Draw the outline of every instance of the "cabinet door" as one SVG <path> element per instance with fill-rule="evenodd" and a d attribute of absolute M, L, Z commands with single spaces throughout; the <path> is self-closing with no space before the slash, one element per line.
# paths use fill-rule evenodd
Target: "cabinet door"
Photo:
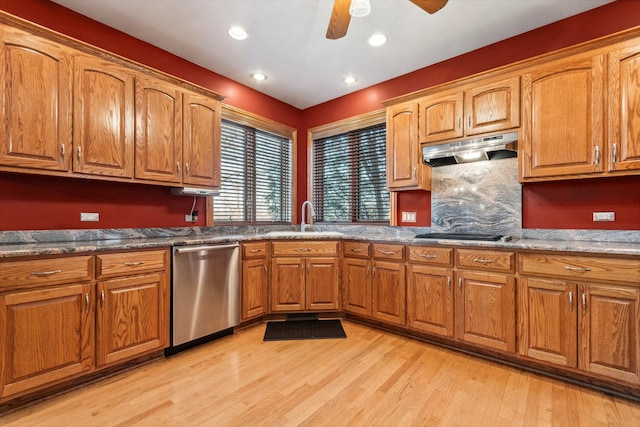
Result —
<path fill-rule="evenodd" d="M 297 258 L 272 258 L 271 304 L 271 308 L 273 312 L 284 311 L 299 311 L 304 310 L 305 302 L 305 291 L 304 258 L 295 257 Z"/>
<path fill-rule="evenodd" d="M 520 77 L 516 76 L 511 78 L 476 86 L 466 90 L 464 97 L 464 113 L 466 118 L 465 129 L 465 135 L 471 135 L 517 128 L 520 124 Z"/>
<path fill-rule="evenodd" d="M 604 57 L 600 55 L 594 57 L 572 58 L 551 62 L 523 75 L 523 93 L 522 154 L 523 178 L 531 178 L 589 174 L 603 171 L 604 157 L 603 147 Z"/>
<path fill-rule="evenodd" d="M 325 258 L 306 258 L 306 287 L 305 291 L 306 301 L 306 309 L 311 310 L 335 310 L 340 308 L 339 285 L 339 262 L 337 258 Z"/>
<path fill-rule="evenodd" d="M 262 258 L 243 261 L 242 290 L 242 319 L 245 320 L 267 313 L 268 287 L 268 268 L 266 258 Z"/>
<path fill-rule="evenodd" d="M 367 259 L 357 259 L 345 258 L 343 263 L 342 276 L 343 294 L 344 292 L 343 307 L 345 311 L 366 316 L 371 316 L 371 261 Z"/>
<path fill-rule="evenodd" d="M 520 354 L 542 361 L 570 367 L 577 367 L 577 315 L 578 311 L 576 286 L 562 281 L 556 281 L 527 278 L 520 279 L 518 292 L 519 326 L 518 345 Z"/>
<path fill-rule="evenodd" d="M 0 134 L 0 165 L 23 168 L 65 171 L 69 169 L 69 155 L 72 139 L 72 74 L 71 57 L 63 47 L 51 42 L 21 31 L 0 26 L 2 41 L 0 45 L 0 121 L 3 130 Z"/>
<path fill-rule="evenodd" d="M 639 340 L 640 326 L 640 288 L 591 285 L 579 285 L 580 294 L 579 347 L 579 368 L 592 373 L 606 376 L 616 380 L 634 384 L 640 384 L 640 344 Z"/>
<path fill-rule="evenodd" d="M 614 171 L 621 171 L 640 170 L 640 48 L 636 43 L 634 46 L 609 53 L 608 74 L 608 139 L 610 146 L 610 151 L 608 156 L 609 170 Z"/>
<path fill-rule="evenodd" d="M 414 265 L 409 265 L 407 283 L 407 325 L 413 329 L 448 337 L 454 337 L 454 312 L 452 282 L 454 273 L 451 269 Z"/>
<path fill-rule="evenodd" d="M 458 274 L 458 291 L 455 298 L 457 338 L 471 343 L 478 344 L 503 351 L 515 352 L 515 332 L 516 328 L 515 309 L 515 279 L 511 276 L 463 271 Z"/>
<path fill-rule="evenodd" d="M 0 346 L 1 373 L 0 396 L 15 395 L 48 384 L 72 377 L 90 369 L 93 365 L 94 343 L 94 285 L 69 285 L 60 287 L 38 289 L 30 291 L 11 293 L 0 297 Z"/>
<path fill-rule="evenodd" d="M 449 139 L 461 137 L 464 133 L 463 124 L 463 107 L 464 93 L 458 90 L 451 92 L 444 92 L 431 95 L 425 97 L 420 100 L 419 105 L 420 122 L 419 127 L 419 138 L 420 142 L 436 142 Z"/>
<path fill-rule="evenodd" d="M 182 175 L 182 92 L 178 87 L 161 81 L 137 76 L 135 84 L 135 178 L 165 182 L 180 183 Z"/>
<path fill-rule="evenodd" d="M 406 302 L 405 273 L 405 265 L 392 262 L 374 261 L 372 284 L 372 313 L 373 317 L 384 321 L 401 325 L 405 325 L 405 306 Z"/>
<path fill-rule="evenodd" d="M 74 122 L 74 141 L 73 168 L 74 172 L 111 176 L 132 178 L 134 150 L 133 142 L 134 130 L 133 104 L 134 84 L 133 76 L 129 70 L 104 60 L 86 56 L 78 56 L 75 63 Z"/>
<path fill-rule="evenodd" d="M 392 189 L 419 189 L 430 190 L 431 180 L 431 171 L 429 167 L 422 165 L 420 147 L 418 139 L 418 103 L 410 102 L 387 107 L 387 143 L 387 188 Z"/>
<path fill-rule="evenodd" d="M 165 308 L 166 304 L 165 297 L 167 293 L 167 283 L 165 274 L 159 273 L 111 280 L 98 283 L 99 301 L 97 320 L 97 365 L 101 366 L 133 357 L 146 352 L 164 348 L 168 343 L 168 321 Z"/>
<path fill-rule="evenodd" d="M 220 187 L 220 128 L 221 124 L 220 107 L 220 101 L 201 95 L 189 92 L 185 92 L 183 96 L 183 133 L 184 139 L 183 144 L 184 154 L 183 183 L 211 187 Z"/>

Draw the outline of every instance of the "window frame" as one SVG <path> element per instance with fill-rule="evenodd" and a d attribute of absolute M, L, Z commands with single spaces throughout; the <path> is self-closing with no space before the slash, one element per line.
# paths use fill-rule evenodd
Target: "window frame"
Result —
<path fill-rule="evenodd" d="M 386 109 L 380 109 L 371 112 L 311 128 L 307 132 L 307 200 L 313 200 L 314 180 L 314 140 L 325 138 L 365 128 L 382 123 L 386 123 Z M 395 193 L 390 192 L 389 219 L 389 224 L 392 224 L 393 215 L 392 214 L 395 208 Z M 346 222 L 340 224 L 371 224 L 380 225 L 380 222 L 371 223 L 365 222 Z"/>

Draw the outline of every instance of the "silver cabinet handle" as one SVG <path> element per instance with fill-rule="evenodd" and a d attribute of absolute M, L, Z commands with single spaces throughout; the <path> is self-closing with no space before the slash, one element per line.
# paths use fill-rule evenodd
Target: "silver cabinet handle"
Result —
<path fill-rule="evenodd" d="M 369 267 L 371 266 L 367 266 L 366 273 L 366 277 L 368 277 L 370 273 L 371 268 Z"/>
<path fill-rule="evenodd" d="M 614 143 L 613 146 L 613 160 L 612 158 L 613 163 L 616 163 L 617 161 L 617 157 L 618 153 L 617 148 L 617 143 Z"/>
<path fill-rule="evenodd" d="M 582 293 L 582 314 L 586 314 L 586 294 L 584 293 Z"/>
<path fill-rule="evenodd" d="M 396 253 L 393 251 L 381 251 L 381 254 L 386 255 L 393 255 Z"/>
<path fill-rule="evenodd" d="M 375 278 L 375 275 L 376 269 L 377 268 L 373 267 L 372 272 L 372 278 Z"/>
<path fill-rule="evenodd" d="M 189 162 L 185 163 L 185 174 L 188 176 L 190 172 L 189 171 L 189 163 L 187 163 Z"/>
<path fill-rule="evenodd" d="M 458 117 L 458 128 L 460 131 L 461 127 L 461 117 Z"/>
<path fill-rule="evenodd" d="M 472 118 L 470 114 L 468 117 L 468 128 L 471 128 L 471 120 Z"/>
<path fill-rule="evenodd" d="M 79 164 L 81 164 L 82 150 L 81 146 L 78 146 L 77 149 L 77 160 Z"/>
<path fill-rule="evenodd" d="M 89 293 L 85 293 L 85 313 L 88 313 L 89 311 Z"/>
<path fill-rule="evenodd" d="M 101 292 L 101 309 L 104 310 L 105 302 L 105 293 L 103 289 Z"/>
<path fill-rule="evenodd" d="M 143 261 L 139 261 L 135 262 L 124 262 L 123 265 L 128 267 L 137 266 L 145 264 L 145 262 Z"/>
<path fill-rule="evenodd" d="M 65 149 L 65 145 L 63 142 L 61 145 L 61 153 L 62 161 L 60 161 L 64 164 L 65 159 L 66 155 Z"/>
<path fill-rule="evenodd" d="M 573 292 L 569 292 L 569 311 L 572 312 L 573 312 Z"/>
<path fill-rule="evenodd" d="M 564 269 L 567 270 L 581 272 L 588 272 L 592 271 L 591 268 L 585 267 L 578 267 L 568 266 L 564 266 Z"/>
<path fill-rule="evenodd" d="M 495 260 L 486 259 L 474 258 L 473 260 L 474 262 L 487 264 L 495 262 L 493 261 Z"/>
<path fill-rule="evenodd" d="M 30 275 L 32 276 L 41 277 L 48 276 L 60 273 L 63 271 L 61 269 L 57 269 L 57 270 L 46 271 L 40 272 L 31 272 Z"/>
<path fill-rule="evenodd" d="M 447 287 L 450 292 L 451 290 L 451 277 L 447 277 Z"/>
<path fill-rule="evenodd" d="M 311 248 L 299 248 L 296 250 L 303 252 L 310 252 L 311 250 Z"/>
<path fill-rule="evenodd" d="M 414 165 L 412 177 L 413 182 L 414 181 L 416 181 L 417 169 Z"/>
<path fill-rule="evenodd" d="M 599 165 L 600 161 L 600 150 L 599 146 L 596 146 L 595 149 L 595 165 Z"/>
<path fill-rule="evenodd" d="M 249 252 L 252 253 L 256 253 L 261 252 L 261 249 L 250 249 Z"/>
<path fill-rule="evenodd" d="M 437 255 L 431 254 L 427 254 L 421 253 L 420 255 L 424 258 L 429 259 L 433 259 L 437 258 Z"/>
<path fill-rule="evenodd" d="M 267 272 L 267 266 L 265 265 L 263 265 L 264 271 Z"/>
<path fill-rule="evenodd" d="M 350 248 L 351 252 L 362 252 L 362 249 L 360 248 L 351 248 L 351 250 Z"/>
<path fill-rule="evenodd" d="M 459 278 L 458 283 L 459 292 L 462 293 L 462 278 Z"/>

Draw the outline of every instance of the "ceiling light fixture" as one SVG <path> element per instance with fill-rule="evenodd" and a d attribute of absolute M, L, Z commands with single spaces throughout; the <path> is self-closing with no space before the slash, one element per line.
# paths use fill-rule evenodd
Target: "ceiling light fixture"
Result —
<path fill-rule="evenodd" d="M 256 72 L 251 75 L 252 78 L 257 81 L 263 81 L 267 79 L 267 76 L 264 74 L 260 72 Z"/>
<path fill-rule="evenodd" d="M 234 27 L 229 28 L 228 33 L 231 38 L 238 40 L 242 40 L 247 39 L 248 35 L 245 30 L 241 27 L 237 26 L 232 26 Z"/>
<path fill-rule="evenodd" d="M 352 0 L 349 10 L 351 16 L 356 17 L 363 17 L 368 15 L 371 11 L 369 0 Z"/>
<path fill-rule="evenodd" d="M 348 76 L 343 79 L 343 81 L 347 84 L 353 84 L 358 80 L 353 76 Z"/>
<path fill-rule="evenodd" d="M 387 38 L 388 37 L 383 34 L 379 33 L 373 35 L 368 39 L 368 43 L 372 46 L 374 47 L 378 47 L 383 45 L 387 42 Z"/>

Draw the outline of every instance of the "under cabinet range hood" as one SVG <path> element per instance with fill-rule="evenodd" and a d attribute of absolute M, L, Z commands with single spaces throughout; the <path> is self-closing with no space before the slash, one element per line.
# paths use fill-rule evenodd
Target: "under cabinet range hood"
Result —
<path fill-rule="evenodd" d="M 178 188 L 171 188 L 171 194 L 179 196 L 196 196 L 211 197 L 219 195 L 219 190 L 198 188 L 188 187 L 182 187 Z"/>
<path fill-rule="evenodd" d="M 518 138 L 518 132 L 512 132 L 503 134 L 477 138 L 473 139 L 433 145 L 427 144 L 422 144 L 422 155 L 424 163 L 433 167 L 487 160 L 499 159 L 517 157 L 516 145 Z"/>

